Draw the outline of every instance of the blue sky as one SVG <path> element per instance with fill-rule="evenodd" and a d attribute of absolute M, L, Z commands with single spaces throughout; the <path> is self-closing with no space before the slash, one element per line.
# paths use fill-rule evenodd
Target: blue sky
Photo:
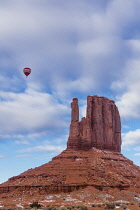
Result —
<path fill-rule="evenodd" d="M 122 123 L 122 153 L 136 164 L 140 166 L 140 11 L 140 0 L 68 0 L 0 0 L 0 110 L 0 184 L 12 176 L 17 175 L 30 168 L 34 168 L 47 162 L 66 148 L 66 144 L 69 133 L 69 129 L 71 110 L 70 105 L 72 98 L 78 97 L 80 108 L 80 117 L 85 116 L 86 99 L 88 95 L 93 95 L 104 96 L 112 100 L 114 100 L 119 109 Z M 31 74 L 27 79 L 23 73 L 23 67 L 29 67 L 33 70 Z"/>

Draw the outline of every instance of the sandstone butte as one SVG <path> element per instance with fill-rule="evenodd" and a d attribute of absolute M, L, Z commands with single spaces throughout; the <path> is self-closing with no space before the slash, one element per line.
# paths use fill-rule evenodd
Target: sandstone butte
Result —
<path fill-rule="evenodd" d="M 4 183 L 0 185 L 0 198 L 6 201 L 11 198 L 33 199 L 37 198 L 45 199 L 45 196 L 64 193 L 67 194 L 75 193 L 75 196 L 79 192 L 86 192 L 91 195 L 92 199 L 98 194 L 105 193 L 115 199 L 125 199 L 133 200 L 136 196 L 140 201 L 140 167 L 134 165 L 132 161 L 128 159 L 121 154 L 121 123 L 118 109 L 113 101 L 104 97 L 92 96 L 87 96 L 87 107 L 86 116 L 79 122 L 79 112 L 78 99 L 74 98 L 71 104 L 71 120 L 69 136 L 66 149 L 62 153 L 55 157 L 49 162 L 39 167 L 32 169 L 30 169 L 17 176 L 14 176 Z"/>

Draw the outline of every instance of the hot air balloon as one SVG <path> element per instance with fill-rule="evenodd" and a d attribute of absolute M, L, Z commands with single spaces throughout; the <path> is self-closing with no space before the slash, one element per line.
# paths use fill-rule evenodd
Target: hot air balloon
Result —
<path fill-rule="evenodd" d="M 26 76 L 26 77 L 31 73 L 31 69 L 27 67 L 23 69 L 23 71 Z"/>

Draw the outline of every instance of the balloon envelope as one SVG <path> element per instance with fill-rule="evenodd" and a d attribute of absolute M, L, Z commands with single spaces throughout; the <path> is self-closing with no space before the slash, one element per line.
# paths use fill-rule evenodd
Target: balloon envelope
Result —
<path fill-rule="evenodd" d="M 23 71 L 26 76 L 26 77 L 31 73 L 31 69 L 27 67 L 23 69 Z"/>

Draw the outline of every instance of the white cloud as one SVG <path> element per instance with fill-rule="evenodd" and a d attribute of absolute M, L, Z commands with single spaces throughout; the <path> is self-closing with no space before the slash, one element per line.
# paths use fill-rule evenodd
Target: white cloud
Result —
<path fill-rule="evenodd" d="M 60 146 L 46 145 L 47 146 L 43 145 L 39 145 L 41 146 L 37 146 L 28 148 L 22 149 L 17 152 L 21 153 L 25 153 L 40 152 L 55 152 L 59 153 L 63 151 L 65 148 L 64 146 Z"/>
<path fill-rule="evenodd" d="M 85 104 L 83 106 L 79 107 L 80 109 L 80 113 L 79 113 L 81 118 L 86 117 L 86 113 L 87 103 L 85 100 Z"/>
<path fill-rule="evenodd" d="M 68 127 L 66 115 L 70 113 L 70 109 L 65 105 L 61 104 L 56 98 L 64 101 L 68 100 L 76 94 L 81 93 L 86 95 L 95 92 L 107 90 L 112 86 L 112 91 L 119 89 L 119 95 L 117 99 L 117 103 L 122 117 L 140 117 L 139 83 L 140 79 L 139 66 L 140 68 L 139 55 L 139 39 L 129 37 L 133 24 L 139 22 L 140 17 L 139 12 L 140 4 L 138 0 L 131 2 L 129 0 L 107 1 L 89 2 L 91 1 L 66 1 L 62 0 L 59 4 L 56 0 L 52 1 L 43 1 L 39 4 L 37 0 L 23 1 L 19 1 L 15 0 L 11 3 L 7 2 L 2 4 L 0 10 L 1 14 L 0 27 L 0 40 L 1 65 L 0 85 L 1 89 L 0 96 L 2 100 L 0 104 L 1 120 L 0 118 L 1 134 L 6 133 L 23 132 L 39 133 L 46 130 L 46 133 L 58 128 Z M 29 78 L 25 81 L 22 70 L 26 65 L 32 68 L 32 73 Z M 28 143 L 28 138 L 26 139 L 16 139 L 14 143 Z M 81 115 L 85 116 L 85 107 L 82 107 Z M 127 33 L 127 41 L 124 39 Z M 45 93 L 50 91 L 52 95 Z M 11 93 L 13 91 L 19 93 Z"/>
<path fill-rule="evenodd" d="M 120 113 L 122 117 L 129 118 L 140 118 L 140 101 L 139 96 L 140 82 L 140 70 L 139 72 L 140 66 L 140 60 L 139 62 L 140 51 L 139 47 L 135 45 L 137 44 L 135 43 L 139 43 L 140 41 L 132 40 L 127 42 L 130 48 L 130 50 L 133 56 L 127 61 L 125 67 L 124 66 L 124 71 L 121 79 L 112 83 L 112 89 L 119 93 L 116 103 L 119 108 Z M 138 50 L 138 48 L 139 49 L 139 53 Z M 135 54 L 136 52 L 137 56 Z M 131 42 L 131 46 L 130 44 Z"/>
<path fill-rule="evenodd" d="M 140 153 L 135 153 L 134 156 L 140 156 Z"/>
<path fill-rule="evenodd" d="M 18 144 L 22 145 L 20 144 L 26 145 L 30 144 L 30 141 L 25 139 L 26 140 L 17 140 L 13 143 L 20 145 Z"/>
<path fill-rule="evenodd" d="M 126 129 L 130 129 L 130 126 L 124 124 L 123 123 L 122 128 Z"/>
<path fill-rule="evenodd" d="M 7 134 L 16 132 L 17 134 L 20 133 L 27 132 L 25 133 L 32 132 L 30 133 L 39 132 L 50 132 L 53 130 L 51 129 L 56 129 L 56 133 L 58 128 L 67 127 L 67 123 L 66 116 L 68 112 L 69 108 L 65 105 L 59 103 L 53 96 L 46 93 L 43 93 L 31 90 L 28 90 L 24 93 L 1 92 L 0 93 L 0 110 L 1 116 L 0 120 L 1 134 L 5 133 L 6 132 Z"/>
<path fill-rule="evenodd" d="M 63 0 L 27 0 L 5 0 L 0 2 L 0 12 L 1 16 L 0 23 L 0 104 L 0 142 L 8 142 L 7 149 L 1 146 L 3 150 L 3 154 L 9 154 L 10 162 L 17 151 L 17 157 L 24 157 L 31 155 L 28 159 L 28 166 L 35 156 L 35 158 L 46 158 L 46 154 L 52 156 L 52 154 L 60 153 L 65 147 L 64 145 L 67 139 L 67 135 L 70 119 L 70 106 L 71 98 L 75 97 L 79 98 L 80 112 L 80 117 L 85 116 L 85 107 L 86 101 L 80 101 L 85 100 L 87 95 L 99 95 L 110 96 L 114 99 L 117 94 L 116 100 L 121 116 L 127 120 L 140 117 L 140 102 L 139 98 L 140 82 L 140 38 L 140 32 L 139 28 L 140 16 L 140 0 L 131 0 L 73 0 L 69 1 Z M 122 134 L 123 146 L 131 151 L 133 145 L 139 145 L 140 132 L 138 128 L 137 130 Z M 23 74 L 23 68 L 27 66 L 32 68 L 32 73 L 27 80 Z M 9 168 L 8 167 L 8 177 L 15 174 L 9 174 Z M 25 164 L 19 164 L 22 169 Z M 134 126 L 139 128 L 139 124 Z M 138 149 L 136 154 L 140 154 Z M 14 173 L 17 174 L 16 167 Z M 38 163 L 34 161 L 33 165 Z"/>
<path fill-rule="evenodd" d="M 138 146 L 133 150 L 137 151 L 140 151 L 140 146 Z"/>
<path fill-rule="evenodd" d="M 2 159 L 6 157 L 5 155 L 0 155 L 0 159 Z"/>
<path fill-rule="evenodd" d="M 120 91 L 119 95 L 120 94 L 117 98 L 117 99 L 116 103 L 119 108 L 121 116 L 123 117 L 130 118 L 140 118 L 140 97 L 139 99 L 140 91 L 140 70 L 139 72 L 140 66 L 140 62 L 138 58 L 137 59 L 133 59 L 133 57 L 127 64 L 122 78 L 121 80 L 116 82 L 112 84 L 112 88 Z"/>
<path fill-rule="evenodd" d="M 126 133 L 123 133 L 122 135 L 122 145 L 123 147 L 128 146 L 139 145 L 140 143 L 140 129 L 138 129 L 134 131 L 130 131 Z"/>
<path fill-rule="evenodd" d="M 47 133 L 48 132 L 43 131 L 45 132 L 32 133 L 25 135 L 26 134 L 22 135 L 16 135 L 18 134 L 12 135 L 13 134 L 9 135 L 5 136 L 7 135 L 2 135 L 1 134 L 0 139 L 4 138 L 2 139 L 10 139 L 14 140 L 14 144 L 23 145 L 28 145 L 32 143 L 34 143 L 32 142 L 39 139 L 43 139 L 45 137 L 46 139 Z"/>
<path fill-rule="evenodd" d="M 20 79 L 16 76 L 14 76 L 10 78 L 6 77 L 7 76 L 0 75 L 0 89 L 5 91 L 9 91 L 9 90 L 13 91 L 17 91 L 15 92 L 20 91 L 18 90 L 22 88 L 22 84 L 19 83 L 21 83 Z"/>
<path fill-rule="evenodd" d="M 20 155 L 16 155 L 16 157 L 25 158 L 25 157 L 29 157 L 31 155 L 29 154 L 24 154 Z"/>
<path fill-rule="evenodd" d="M 118 97 L 118 101 L 117 99 L 116 104 L 119 108 L 119 110 L 121 117 L 130 118 L 131 116 L 131 120 L 133 118 L 140 118 L 140 100 L 138 91 L 129 91 L 125 93 L 120 97 Z"/>
<path fill-rule="evenodd" d="M 122 39 L 120 31 L 123 31 L 124 27 L 124 23 L 128 25 L 135 20 L 137 12 L 137 1 L 131 2 L 127 0 L 123 1 L 101 1 L 97 2 L 83 1 L 62 1 L 58 5 L 57 1 L 44 1 L 40 3 L 35 0 L 33 1 L 15 1 L 12 3 L 3 4 L 1 8 L 1 16 L 3 17 L 0 22 L 1 37 L 0 38 L 1 42 L 0 47 L 5 50 L 5 56 L 3 60 L 9 55 L 9 67 L 12 66 L 20 78 L 22 74 L 22 68 L 27 65 L 33 69 L 33 73 L 29 80 L 37 84 L 38 84 L 43 88 L 51 88 L 54 93 L 61 97 L 67 97 L 74 91 L 86 93 L 97 90 L 99 88 L 104 88 L 106 84 L 110 85 L 112 79 L 118 79 L 118 75 L 122 72 L 121 68 L 124 58 L 124 52 L 126 47 Z M 10 67 L 6 76 L 9 77 Z M 11 86 L 17 86 L 13 82 Z M 126 9 L 126 3 L 127 5 L 127 12 Z"/>

